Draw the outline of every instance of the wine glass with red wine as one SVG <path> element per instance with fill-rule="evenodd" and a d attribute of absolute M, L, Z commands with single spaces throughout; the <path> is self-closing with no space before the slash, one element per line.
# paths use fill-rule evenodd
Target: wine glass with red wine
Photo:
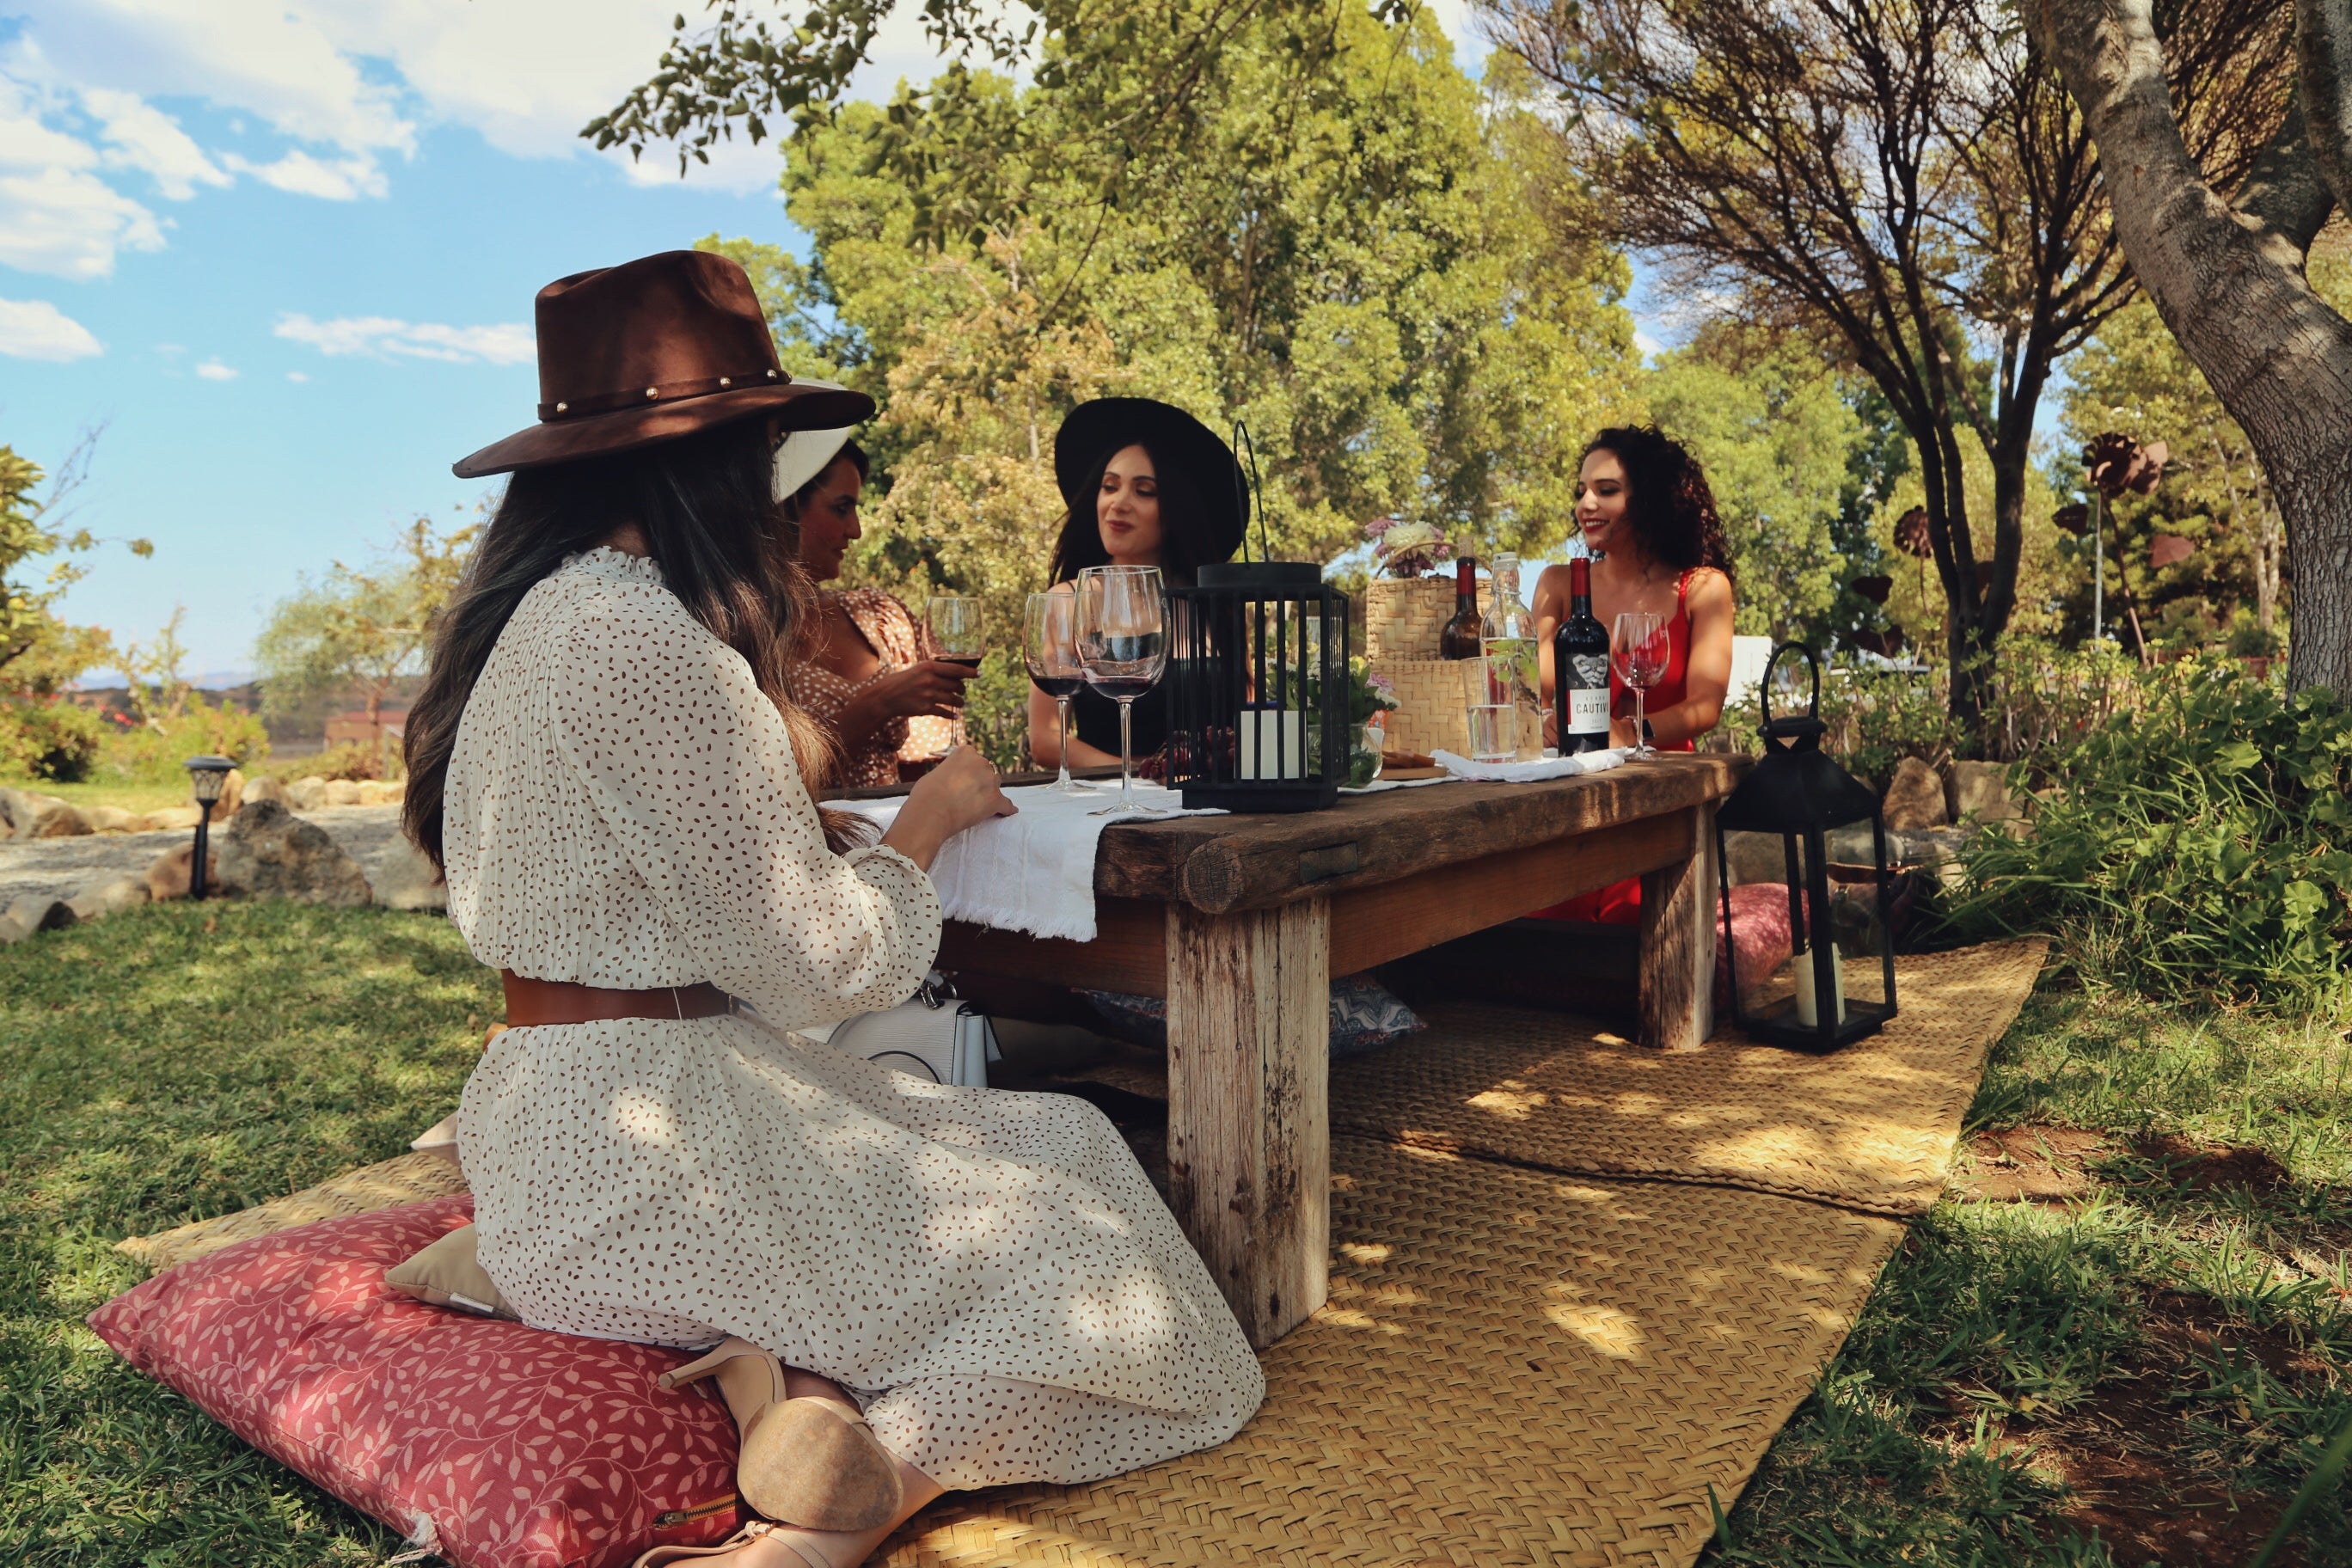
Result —
<path fill-rule="evenodd" d="M 1059 792 L 1087 793 L 1084 786 L 1072 781 L 1067 752 L 1074 738 L 1070 727 L 1070 700 L 1086 682 L 1076 648 L 1078 597 L 1075 591 L 1031 593 L 1026 599 L 1023 648 L 1025 667 L 1033 684 L 1056 702 L 1062 740 L 1059 778 L 1049 789 Z"/>
<path fill-rule="evenodd" d="M 1671 644 L 1664 618 L 1652 611 L 1622 611 L 1616 619 L 1612 651 L 1619 678 L 1635 693 L 1636 743 L 1630 755 L 1635 759 L 1648 759 L 1658 754 L 1643 734 L 1645 694 L 1661 681 L 1670 660 Z"/>
<path fill-rule="evenodd" d="M 982 606 L 980 599 L 967 596 L 941 595 L 929 598 L 927 607 L 927 619 L 939 658 L 978 671 L 985 650 L 982 629 Z"/>
<path fill-rule="evenodd" d="M 1122 767 L 1120 797 L 1117 805 L 1099 809 L 1095 815 L 1138 810 L 1132 800 L 1131 704 L 1160 680 L 1167 658 L 1166 615 L 1161 575 L 1158 567 L 1113 565 L 1082 569 L 1077 580 L 1079 659 L 1087 684 L 1119 704 Z"/>

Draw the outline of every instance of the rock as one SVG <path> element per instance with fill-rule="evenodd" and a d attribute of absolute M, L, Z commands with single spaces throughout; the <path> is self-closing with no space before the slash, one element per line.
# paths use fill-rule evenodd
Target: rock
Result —
<path fill-rule="evenodd" d="M 192 829 L 201 818 L 200 809 L 194 805 L 163 808 L 148 813 L 143 820 L 145 830 L 151 831 Z"/>
<path fill-rule="evenodd" d="M 195 845 L 192 841 L 159 854 L 146 870 L 147 897 L 163 903 L 165 898 L 186 898 L 188 894 L 188 870 L 195 858 Z M 221 886 L 221 843 L 215 838 L 205 859 L 205 894 L 208 899 L 229 890 Z"/>
<path fill-rule="evenodd" d="M 233 816 L 243 802 L 246 778 L 240 769 L 232 768 L 225 776 L 223 792 L 215 804 L 213 816 L 215 821 L 225 821 Z"/>
<path fill-rule="evenodd" d="M 86 836 L 95 831 L 89 817 L 79 809 L 58 797 L 16 790 L 0 791 L 0 811 L 6 815 L 12 830 L 10 837 L 16 841 Z"/>
<path fill-rule="evenodd" d="M 358 795 L 356 805 L 377 805 L 390 803 L 399 798 L 392 787 L 382 781 L 367 780 L 357 784 Z"/>
<path fill-rule="evenodd" d="M 2024 815 L 2009 793 L 2004 765 L 1979 762 L 1957 762 L 1952 765 L 1949 794 L 1951 818 L 1954 822 L 1972 819 L 1984 824 L 2014 819 Z"/>
<path fill-rule="evenodd" d="M 89 808 L 85 814 L 96 832 L 108 833 L 142 831 L 145 826 L 145 816 L 119 807 L 100 805 Z"/>
<path fill-rule="evenodd" d="M 1948 822 L 1943 782 L 1935 770 L 1916 757 L 1904 757 L 1884 797 L 1883 807 L 1886 826 L 1891 831 L 1905 832 L 1943 826 Z"/>
<path fill-rule="evenodd" d="M 345 780 L 325 781 L 321 804 L 326 806 L 343 806 L 362 804 L 361 786 L 357 782 Z"/>
<path fill-rule="evenodd" d="M 1733 831 L 1725 834 L 1726 859 L 1733 887 L 1761 883 L 1784 883 L 1787 879 L 1785 850 L 1780 836 L 1759 832 Z"/>
<path fill-rule="evenodd" d="M 284 803 L 296 811 L 316 810 L 327 804 L 326 797 L 328 781 L 316 775 L 310 775 L 294 781 L 286 786 L 287 797 Z"/>
<path fill-rule="evenodd" d="M 148 885 L 141 879 L 124 876 L 79 890 L 68 902 L 68 907 L 79 921 L 89 921 L 149 902 L 151 895 Z"/>
<path fill-rule="evenodd" d="M 291 805 L 289 789 L 284 782 L 274 777 L 264 776 L 249 782 L 243 790 L 242 802 L 274 801 L 282 805 Z"/>
<path fill-rule="evenodd" d="M 31 894 L 20 897 L 9 904 L 5 912 L 0 912 L 0 944 L 14 943 L 42 931 L 66 928 L 77 923 L 78 916 L 67 902 L 47 895 Z"/>
<path fill-rule="evenodd" d="M 257 801 L 243 807 L 214 841 L 221 881 L 257 897 L 284 898 L 296 902 L 354 908 L 371 902 L 372 893 L 363 869 L 322 828 L 294 816 L 282 804 Z"/>
<path fill-rule="evenodd" d="M 448 890 L 428 858 L 404 837 L 376 863 L 371 878 L 376 902 L 386 908 L 413 910 L 446 910 Z"/>

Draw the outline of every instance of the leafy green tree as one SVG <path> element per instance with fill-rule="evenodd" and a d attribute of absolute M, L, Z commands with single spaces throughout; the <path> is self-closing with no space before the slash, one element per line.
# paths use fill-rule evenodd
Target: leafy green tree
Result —
<path fill-rule="evenodd" d="M 0 693 L 20 697 L 49 697 L 88 669 L 110 662 L 110 641 L 102 628 L 70 626 L 55 614 L 55 601 L 87 572 L 85 566 L 68 557 L 92 550 L 100 541 L 88 530 L 67 528 L 72 496 L 86 478 L 99 432 L 87 433 L 69 452 L 54 477 L 5 445 L 0 445 Z M 142 558 L 152 555 L 152 542 L 136 538 L 126 546 Z M 46 559 L 51 563 L 36 577 L 37 563 Z"/>
<path fill-rule="evenodd" d="M 2143 299 L 2118 313 L 2072 363 L 2061 416 L 2066 445 L 2053 456 L 2052 475 L 2070 492 L 2084 489 L 2081 448 L 2102 431 L 2119 430 L 2142 443 L 2163 439 L 2171 453 L 2160 488 L 2150 497 L 2126 496 L 2109 504 L 2109 594 L 2123 587 L 2148 621 L 2182 622 L 2187 616 L 2219 626 L 2243 607 L 2261 632 L 2281 631 L 2287 597 L 2285 521 L 2274 488 L 2251 441 L 2164 323 L 2153 303 Z M 2319 300 L 2340 313 L 2352 314 L 2352 262 L 2338 249 L 2317 245 L 2311 256 L 2306 278 Z M 2150 542 L 2159 533 L 2188 540 L 2195 553 L 2158 568 L 2149 559 Z M 2087 600 L 2074 616 L 2088 626 Z"/>
<path fill-rule="evenodd" d="M 404 531 L 394 548 L 362 571 L 336 561 L 324 582 L 310 584 L 275 606 L 254 647 L 267 712 L 287 713 L 317 698 L 357 689 L 371 726 L 379 763 L 383 761 L 382 703 L 395 679 L 422 667 L 436 619 L 456 588 L 479 525 L 436 532 L 428 519 L 419 518 Z"/>
<path fill-rule="evenodd" d="M 1364 520 L 1393 513 L 1433 521 L 1472 548 L 1542 549 L 1568 529 L 1576 448 L 1594 426 L 1638 408 L 1624 260 L 1595 241 L 1591 205 L 1526 94 L 1524 79 L 1494 72 L 1483 100 L 1426 18 L 1387 26 L 1358 0 L 1346 0 L 1307 41 L 1269 25 L 1240 27 L 1192 87 L 1184 122 L 1154 142 L 1127 141 L 1099 96 L 1044 70 L 1027 89 L 983 72 L 953 71 L 885 107 L 852 103 L 793 136 L 783 180 L 791 216 L 814 240 L 809 263 L 745 241 L 705 241 L 750 265 L 786 345 L 883 400 L 874 444 L 888 500 L 875 509 L 892 538 L 860 553 L 866 571 L 882 563 L 997 596 L 1034 584 L 1059 508 L 1045 461 L 1058 418 L 1076 400 L 1108 392 L 1150 394 L 1190 409 L 1216 429 L 1244 419 L 1265 478 L 1269 544 L 1278 557 L 1325 561 L 1357 543 Z M 1106 157 L 1123 168 L 1117 201 L 1095 201 Z"/>
<path fill-rule="evenodd" d="M 1652 411 L 1662 427 L 1688 447 L 1706 467 L 1733 555 L 1738 592 L 1737 631 L 1823 644 L 1845 565 L 1833 533 L 1850 482 L 1850 460 L 1864 432 L 1832 369 L 1802 338 L 1770 338 L 1717 328 L 1684 349 L 1661 356 L 1647 386 Z"/>

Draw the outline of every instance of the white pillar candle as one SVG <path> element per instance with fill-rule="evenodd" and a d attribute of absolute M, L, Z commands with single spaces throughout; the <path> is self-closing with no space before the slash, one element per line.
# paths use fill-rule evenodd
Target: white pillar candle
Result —
<path fill-rule="evenodd" d="M 1795 997 L 1798 1023 L 1804 1028 L 1818 1028 L 1817 982 L 1813 960 L 1822 949 L 1814 948 L 1795 954 L 1792 962 L 1796 985 Z M 1832 944 L 1829 949 L 1831 979 L 1836 1004 L 1836 1022 L 1841 1026 L 1848 1020 L 1843 988 L 1842 952 Z"/>
<path fill-rule="evenodd" d="M 1305 713 L 1296 710 L 1244 710 L 1240 716 L 1240 777 L 1244 780 L 1293 779 L 1305 777 Z"/>

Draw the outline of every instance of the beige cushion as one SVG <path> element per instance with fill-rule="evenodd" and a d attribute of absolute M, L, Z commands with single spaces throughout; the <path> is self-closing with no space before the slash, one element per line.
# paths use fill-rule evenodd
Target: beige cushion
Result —
<path fill-rule="evenodd" d="M 428 1303 L 484 1315 L 512 1320 L 517 1318 L 476 1260 L 476 1226 L 468 1225 L 453 1231 L 386 1272 L 385 1282 L 390 1289 Z"/>

